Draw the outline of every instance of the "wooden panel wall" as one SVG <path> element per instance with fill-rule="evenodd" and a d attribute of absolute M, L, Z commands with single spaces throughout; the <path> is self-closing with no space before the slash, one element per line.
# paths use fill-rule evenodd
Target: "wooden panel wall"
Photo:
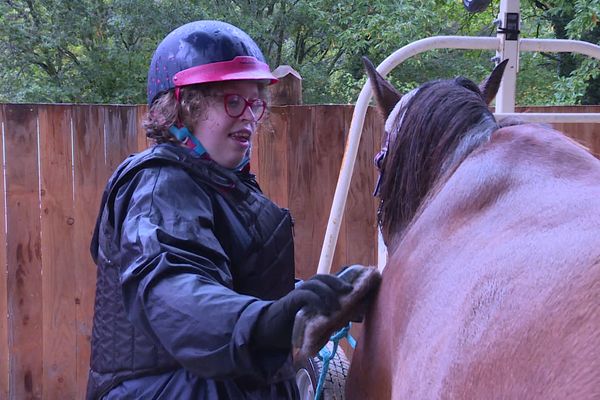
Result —
<path fill-rule="evenodd" d="M 89 244 L 103 188 L 114 168 L 129 154 L 148 146 L 140 125 L 146 106 L 54 105 L 0 104 L 0 156 L 4 179 L 0 179 L 0 225 L 0 399 L 80 399 L 84 397 L 88 369 L 96 270 L 89 254 Z M 274 106 L 262 126 L 253 148 L 252 167 L 265 193 L 281 206 L 290 208 L 295 219 L 295 232 L 297 275 L 302 278 L 310 277 L 316 269 L 353 110 L 350 105 L 325 105 L 321 106 Z M 349 263 L 374 264 L 376 255 L 375 199 L 371 195 L 376 177 L 372 159 L 379 147 L 382 124 L 374 110 L 369 109 L 333 263 L 333 271 Z M 557 126 L 590 148 L 595 154 L 600 154 L 600 124 Z M 600 112 L 600 106 L 567 108 L 530 108 L 537 112 Z"/>
<path fill-rule="evenodd" d="M 89 244 L 102 190 L 112 170 L 127 154 L 137 151 L 140 144 L 145 145 L 145 139 L 138 141 L 138 106 L 5 105 L 0 105 L 0 125 L 2 129 L 2 150 L 4 179 L 0 180 L 3 195 L 0 227 L 0 262 L 3 268 L 0 279 L 0 399 L 84 399 L 89 361 L 89 345 L 96 270 L 89 255 Z"/>

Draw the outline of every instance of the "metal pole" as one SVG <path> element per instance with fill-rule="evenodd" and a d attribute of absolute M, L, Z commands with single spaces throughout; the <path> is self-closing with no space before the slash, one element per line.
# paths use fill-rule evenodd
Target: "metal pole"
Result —
<path fill-rule="evenodd" d="M 509 61 L 504 72 L 500 87 L 496 97 L 496 111 L 504 113 L 510 113 L 514 112 L 515 106 L 517 73 L 519 69 L 519 35 L 518 31 L 520 26 L 520 0 L 501 0 L 498 18 L 499 27 L 497 36 L 500 41 L 500 49 L 497 54 L 499 62 L 509 58 Z"/>
<path fill-rule="evenodd" d="M 600 60 L 600 46 L 587 42 L 576 40 L 554 39 L 520 39 L 520 50 L 530 52 L 571 52 L 586 55 Z"/>
<path fill-rule="evenodd" d="M 495 113 L 496 120 L 499 120 L 508 117 L 514 117 L 529 123 L 537 123 L 541 122 L 546 123 L 600 123 L 600 113 L 522 113 Z"/>

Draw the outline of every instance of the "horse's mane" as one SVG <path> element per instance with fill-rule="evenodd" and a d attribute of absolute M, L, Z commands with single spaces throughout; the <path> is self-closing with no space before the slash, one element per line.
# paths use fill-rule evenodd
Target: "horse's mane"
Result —
<path fill-rule="evenodd" d="M 431 81 L 421 86 L 407 104 L 404 116 L 400 115 L 392 124 L 395 140 L 390 145 L 389 153 L 382 168 L 380 195 L 381 202 L 378 214 L 378 222 L 384 234 L 389 237 L 403 231 L 414 217 L 429 192 L 438 180 L 452 171 L 477 147 L 488 140 L 498 126 L 477 85 L 465 78 L 460 77 L 455 79 Z"/>

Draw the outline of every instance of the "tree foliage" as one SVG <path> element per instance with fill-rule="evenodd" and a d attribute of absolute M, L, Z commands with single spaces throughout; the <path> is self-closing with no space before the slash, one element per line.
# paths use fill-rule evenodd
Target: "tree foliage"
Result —
<path fill-rule="evenodd" d="M 109 102 L 120 103 L 143 102 L 145 88 L 145 72 L 153 50 L 162 37 L 183 20 L 207 18 L 201 8 L 188 1 L 90 0 L 8 0 L 0 4 L 0 62 L 1 98 L 6 101 L 65 102 Z"/>
<path fill-rule="evenodd" d="M 181 24 L 199 19 L 225 20 L 245 30 L 259 43 L 271 65 L 288 64 L 298 70 L 303 78 L 305 103 L 343 103 L 355 101 L 365 79 L 360 57 L 366 55 L 377 64 L 399 48 L 413 41 L 435 35 L 495 35 L 493 20 L 498 12 L 498 0 L 482 14 L 468 14 L 459 0 L 189 0 L 3 0 L 0 4 L 0 101 L 29 102 L 144 103 L 147 69 L 153 50 L 167 33 Z M 523 55 L 519 77 L 518 104 L 552 104 L 582 102 L 598 102 L 598 63 L 568 55 Z M 528 37 L 574 38 L 599 43 L 600 0 L 522 0 L 523 22 L 522 33 Z M 459 75 L 481 79 L 492 69 L 491 52 L 439 50 L 422 54 L 396 68 L 391 76 L 392 81 L 401 89 L 409 89 L 429 79 Z"/>

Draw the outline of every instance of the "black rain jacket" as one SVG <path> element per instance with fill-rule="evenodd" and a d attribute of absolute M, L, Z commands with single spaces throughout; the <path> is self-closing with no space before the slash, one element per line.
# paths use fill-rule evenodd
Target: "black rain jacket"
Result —
<path fill-rule="evenodd" d="M 113 174 L 104 193 L 91 247 L 92 255 L 98 267 L 91 359 L 87 399 L 295 399 L 299 397 L 289 352 L 257 347 L 253 342 L 252 332 L 258 318 L 271 303 L 294 288 L 294 266 L 292 222 L 289 212 L 277 206 L 263 195 L 251 174 L 229 171 L 183 147 L 170 144 L 161 144 L 125 160 Z"/>

